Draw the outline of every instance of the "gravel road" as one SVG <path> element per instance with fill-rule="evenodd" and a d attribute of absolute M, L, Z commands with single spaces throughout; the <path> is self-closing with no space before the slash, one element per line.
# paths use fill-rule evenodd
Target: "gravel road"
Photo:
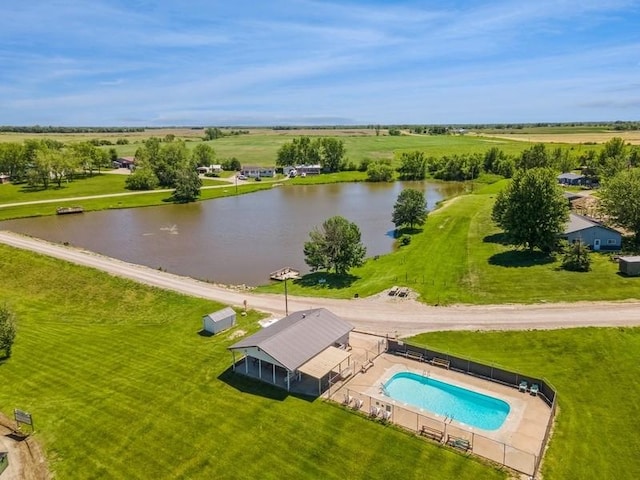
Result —
<path fill-rule="evenodd" d="M 507 330 L 552 329 L 585 326 L 629 326 L 640 325 L 640 302 L 636 299 L 625 302 L 588 302 L 524 305 L 480 305 L 428 306 L 410 298 L 402 299 L 390 297 L 383 293 L 371 297 L 347 300 L 288 296 L 288 312 L 310 308 L 325 307 L 352 323 L 359 330 L 382 334 L 406 336 L 422 332 L 445 330 Z M 266 312 L 278 318 L 285 315 L 285 303 L 283 295 L 263 294 L 235 290 L 125 262 L 91 252 L 48 242 L 0 230 L 0 242 L 13 246 L 100 270 L 146 284 L 190 295 L 209 299 L 241 307 L 246 299 L 249 308 Z"/>

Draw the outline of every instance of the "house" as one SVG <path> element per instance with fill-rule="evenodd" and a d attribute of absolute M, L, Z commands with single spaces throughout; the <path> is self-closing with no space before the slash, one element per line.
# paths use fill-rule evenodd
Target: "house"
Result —
<path fill-rule="evenodd" d="M 134 170 L 135 168 L 135 158 L 133 157 L 121 157 L 116 160 L 113 163 L 114 168 L 126 168 L 130 170 Z"/>
<path fill-rule="evenodd" d="M 274 167 L 246 166 L 248 167 L 243 167 L 240 174 L 250 178 L 265 177 L 274 177 L 276 172 L 276 168 Z"/>
<path fill-rule="evenodd" d="M 296 166 L 296 170 L 298 175 L 304 174 L 311 175 L 316 175 L 320 174 L 322 170 L 322 166 L 317 164 L 315 165 L 300 165 Z"/>
<path fill-rule="evenodd" d="M 617 231 L 605 226 L 601 223 L 591 218 L 571 213 L 569 220 L 564 232 L 563 237 L 571 243 L 581 241 L 595 251 L 604 250 L 620 250 L 622 243 L 622 235 Z"/>
<path fill-rule="evenodd" d="M 560 184 L 576 186 L 585 185 L 587 182 L 587 178 L 583 175 L 569 172 L 567 173 L 563 173 L 557 176 L 557 179 Z"/>
<path fill-rule="evenodd" d="M 229 347 L 233 357 L 233 370 L 283 388 L 290 392 L 293 383 L 317 382 L 318 396 L 322 393 L 323 386 L 329 385 L 336 376 L 345 375 L 349 368 L 351 354 L 346 349 L 353 326 L 323 307 L 295 312 Z M 236 360 L 238 354 L 243 357 Z"/>
<path fill-rule="evenodd" d="M 0 184 L 2 184 L 9 183 L 10 179 L 9 175 L 4 174 L 0 174 Z"/>
<path fill-rule="evenodd" d="M 203 317 L 203 331 L 208 333 L 215 334 L 232 327 L 236 324 L 236 313 L 232 308 L 228 307 L 204 316 Z"/>
<path fill-rule="evenodd" d="M 203 166 L 197 167 L 196 171 L 197 170 L 199 174 L 205 174 L 212 173 L 217 174 L 222 173 L 223 169 L 221 165 L 212 165 L 214 164 L 207 166 Z"/>

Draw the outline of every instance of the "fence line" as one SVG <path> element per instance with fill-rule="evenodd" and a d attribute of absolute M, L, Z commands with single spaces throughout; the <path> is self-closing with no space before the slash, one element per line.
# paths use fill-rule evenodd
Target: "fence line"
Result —
<path fill-rule="evenodd" d="M 540 457 L 535 454 L 464 429 L 450 423 L 448 419 L 439 419 L 424 413 L 419 413 L 395 404 L 391 401 L 382 400 L 348 388 L 342 403 L 356 411 L 361 411 L 367 414 L 372 419 L 383 422 L 391 422 L 424 437 L 441 444 L 445 444 L 460 451 L 473 453 L 522 473 L 533 476 L 537 470 Z"/>

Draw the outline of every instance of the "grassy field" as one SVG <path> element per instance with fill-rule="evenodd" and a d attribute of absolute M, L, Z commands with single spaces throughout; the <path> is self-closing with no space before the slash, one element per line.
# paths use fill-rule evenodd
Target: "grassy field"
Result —
<path fill-rule="evenodd" d="M 352 269 L 350 277 L 340 277 L 319 271 L 289 283 L 289 293 L 295 295 L 311 295 L 350 298 L 357 294 L 364 296 L 372 295 L 394 285 L 410 287 L 419 293 L 422 300 L 431 304 L 471 303 L 476 304 L 521 303 L 590 300 L 621 300 L 639 297 L 640 285 L 637 279 L 617 275 L 617 263 L 611 261 L 608 254 L 592 254 L 592 271 L 586 273 L 570 272 L 559 269 L 559 260 L 553 261 L 539 253 L 520 250 L 504 243 L 500 232 L 491 220 L 491 211 L 495 194 L 504 183 L 498 183 L 484 187 L 476 193 L 455 198 L 430 214 L 422 232 L 413 235 L 411 243 L 377 259 L 369 259 L 363 267 Z M 283 288 L 279 283 L 259 288 L 264 291 L 280 292 Z M 320 278 L 326 279 L 327 283 L 317 283 Z"/>
<path fill-rule="evenodd" d="M 0 362 L 0 410 L 9 416 L 14 406 L 33 413 L 37 439 L 43 443 L 57 478 L 167 479 L 171 478 L 362 479 L 391 478 L 444 480 L 453 479 L 501 479 L 505 473 L 396 429 L 378 424 L 333 404 L 292 395 L 228 373 L 232 355 L 225 349 L 242 329 L 250 333 L 257 328 L 257 315 L 251 312 L 231 331 L 212 337 L 200 336 L 201 316 L 222 306 L 214 303 L 143 286 L 88 269 L 0 245 L 0 301 L 6 301 L 18 314 L 18 334 L 12 358 Z"/>
<path fill-rule="evenodd" d="M 639 370 L 637 356 L 640 349 L 640 328 L 599 329 L 589 328 L 553 331 L 505 332 L 451 332 L 422 335 L 414 339 L 419 343 L 500 365 L 535 376 L 546 377 L 559 392 L 559 411 L 551 443 L 543 463 L 542 474 L 546 480 L 571 479 L 640 479 L 637 433 L 640 429 L 640 402 L 635 400 L 640 396 Z"/>

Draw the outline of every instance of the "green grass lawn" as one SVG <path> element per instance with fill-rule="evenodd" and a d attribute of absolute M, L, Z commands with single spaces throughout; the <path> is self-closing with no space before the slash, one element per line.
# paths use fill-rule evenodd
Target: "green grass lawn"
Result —
<path fill-rule="evenodd" d="M 476 193 L 455 198 L 430 214 L 422 232 L 412 235 L 411 243 L 377 259 L 369 259 L 363 267 L 352 269 L 350 277 L 339 277 L 319 271 L 289 283 L 289 293 L 293 295 L 309 295 L 351 298 L 357 293 L 361 296 L 372 295 L 394 285 L 410 287 L 419 293 L 423 301 L 432 304 L 471 303 L 478 304 L 521 303 L 591 300 L 622 300 L 639 297 L 640 279 L 617 275 L 617 263 L 611 261 L 608 254 L 592 253 L 592 271 L 586 273 L 568 272 L 559 268 L 560 261 L 547 258 L 538 252 L 531 253 L 504 244 L 502 235 L 490 218 L 495 194 L 504 183 L 482 186 Z M 282 286 L 276 283 L 259 288 L 263 291 L 281 292 Z M 317 283 L 320 278 L 326 279 L 327 283 Z"/>
<path fill-rule="evenodd" d="M 69 201 L 43 204 L 25 205 L 0 208 L 0 221 L 16 218 L 55 215 L 57 207 L 79 205 L 86 211 L 93 211 L 109 209 L 144 207 L 172 203 L 171 192 L 163 191 L 139 194 L 124 189 L 120 191 L 113 191 L 107 193 L 129 193 L 129 195 L 122 196 Z M 211 189 L 202 189 L 199 200 L 205 200 L 235 195 L 236 191 L 235 185 L 221 180 L 207 179 L 203 181 L 203 186 L 214 185 L 222 185 L 227 187 Z M 237 194 L 244 194 L 273 187 L 270 182 L 240 184 L 237 189 Z M 3 201 L 0 196 L 0 203 L 13 203 Z M 1 185 L 0 188 L 8 185 Z M 23 199 L 20 201 L 28 201 Z"/>
<path fill-rule="evenodd" d="M 542 467 L 543 477 L 548 480 L 567 479 L 640 479 L 640 461 L 638 457 L 638 432 L 640 428 L 640 389 L 638 359 L 640 348 L 640 328 L 615 328 L 607 329 L 585 328 L 568 330 L 515 332 L 449 332 L 421 335 L 415 338 L 415 342 L 502 366 L 534 376 L 546 377 L 558 391 L 559 408 L 554 433 Z"/>
<path fill-rule="evenodd" d="M 133 479 L 164 478 L 365 479 L 392 478 L 444 480 L 453 479 L 501 479 L 506 473 L 396 429 L 378 424 L 332 403 L 295 396 L 227 373 L 232 358 L 226 347 L 235 341 L 230 337 L 241 329 L 251 332 L 257 328 L 255 312 L 240 318 L 238 327 L 213 337 L 200 336 L 201 316 L 222 306 L 211 302 L 150 288 L 92 270 L 0 245 L 0 301 L 7 302 L 18 314 L 18 334 L 11 359 L 0 362 L 0 410 L 9 416 L 15 407 L 32 412 L 38 440 L 42 442 L 57 478 L 96 478 Z"/>

